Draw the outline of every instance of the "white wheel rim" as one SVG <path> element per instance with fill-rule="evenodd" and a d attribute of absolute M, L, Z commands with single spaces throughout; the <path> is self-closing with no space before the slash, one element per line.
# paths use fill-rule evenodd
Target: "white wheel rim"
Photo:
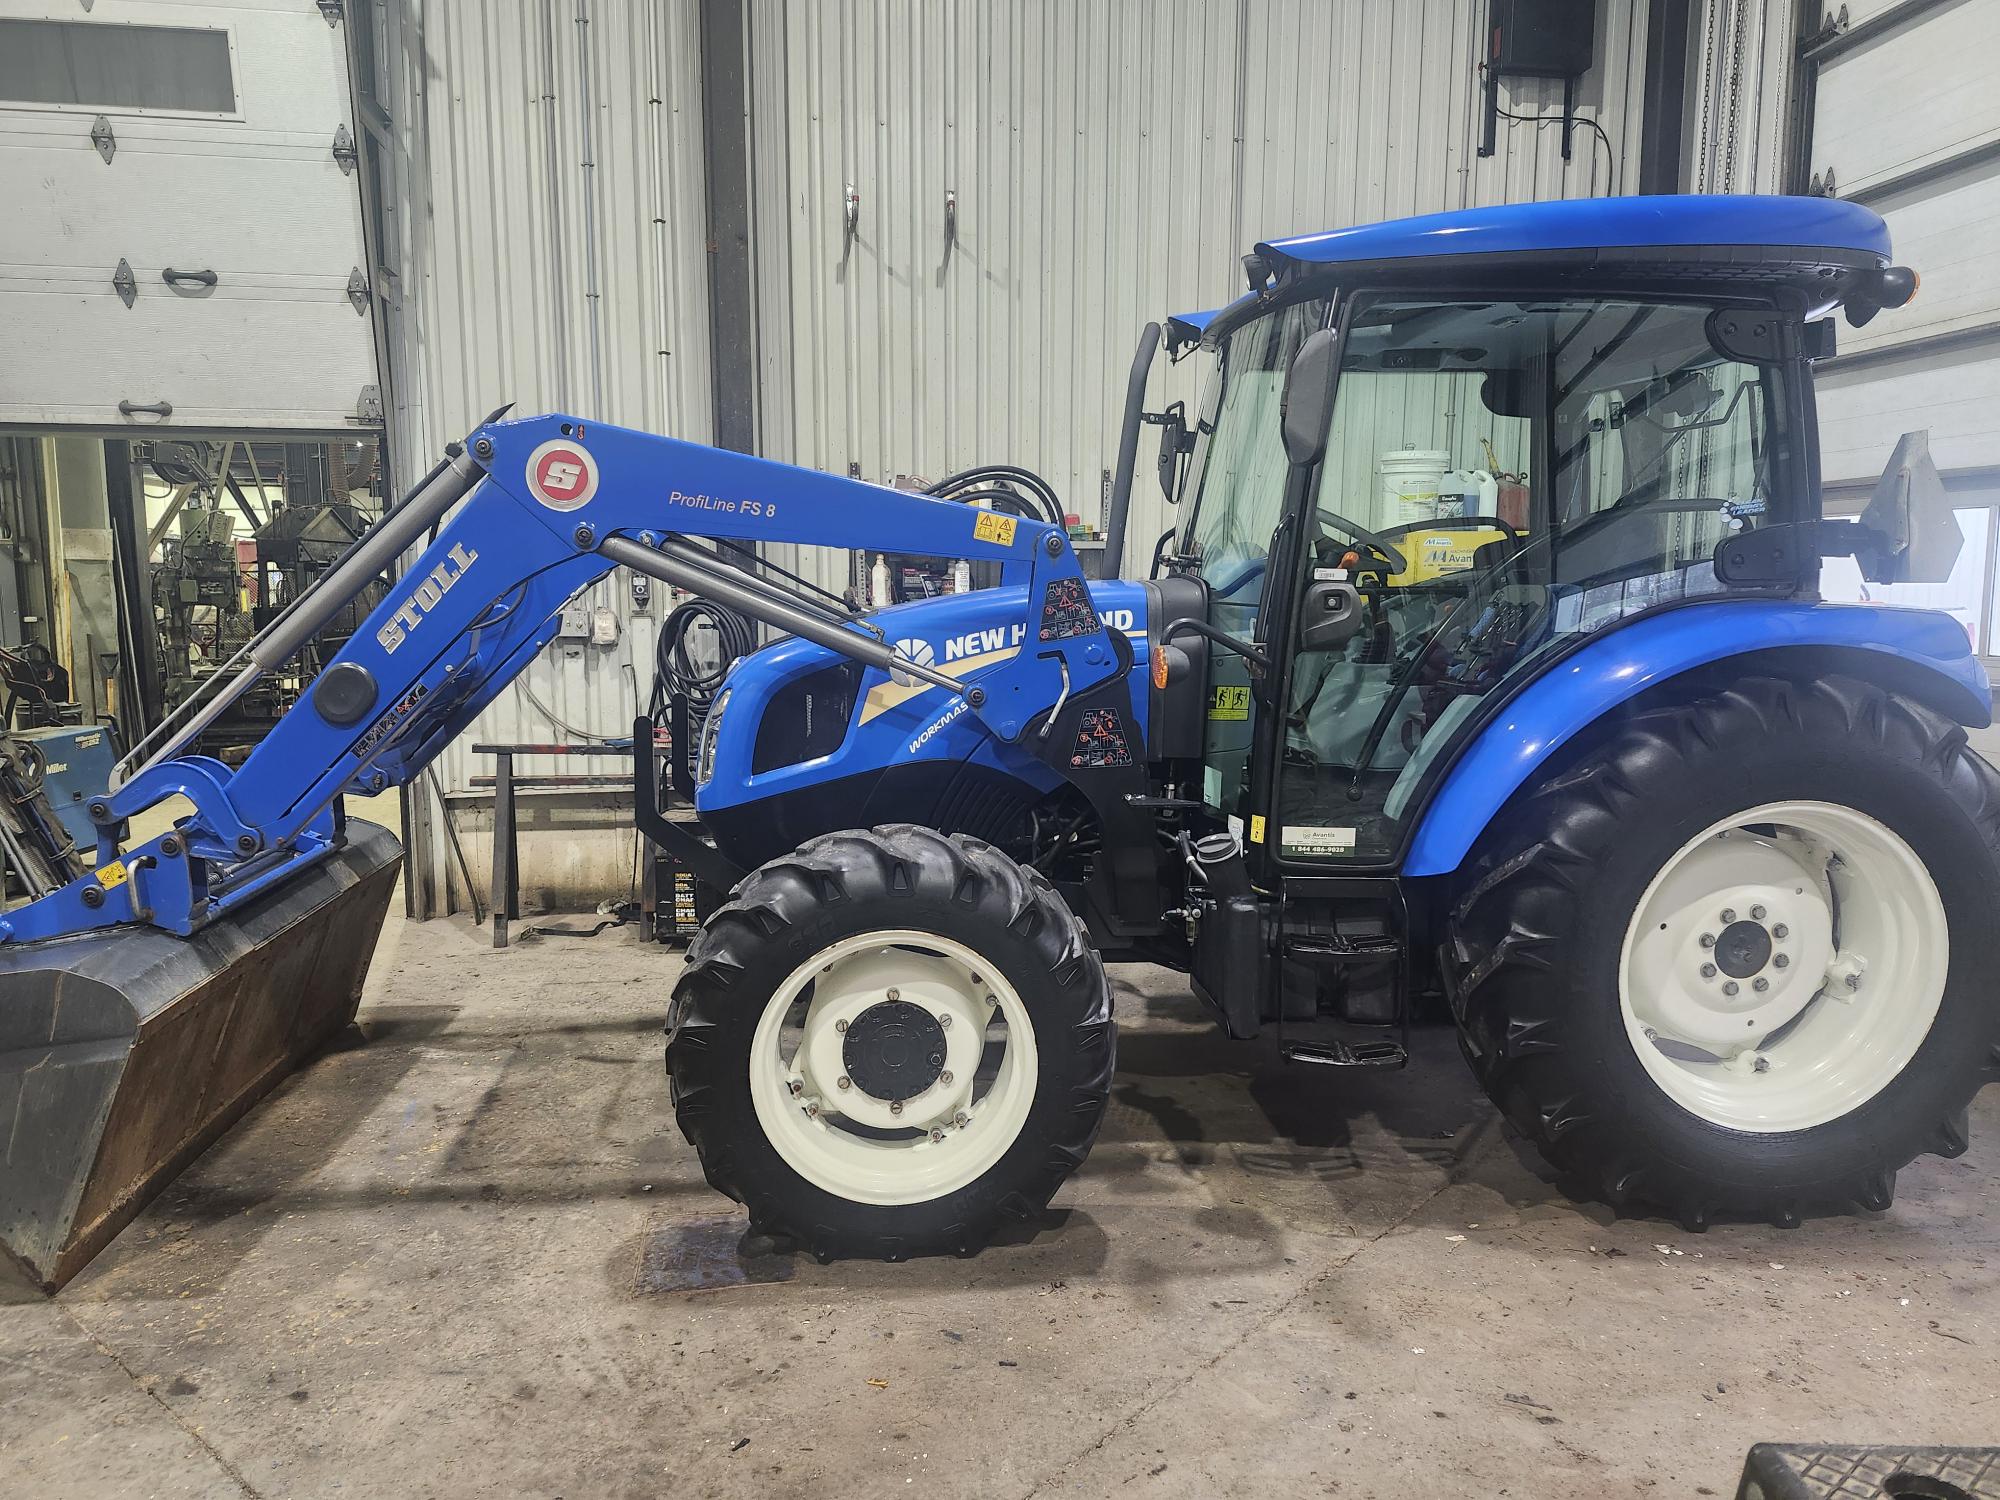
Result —
<path fill-rule="evenodd" d="M 1719 821 L 1681 847 L 1650 883 L 1627 930 L 1620 959 L 1619 991 L 1628 1038 L 1649 1075 L 1675 1102 L 1708 1122 L 1744 1131 L 1770 1133 L 1808 1129 L 1846 1115 L 1889 1086 L 1915 1055 L 1938 1015 L 1948 968 L 1948 926 L 1941 898 L 1921 860 L 1897 833 L 1865 814 L 1839 804 L 1800 801 L 1763 804 Z"/>
<path fill-rule="evenodd" d="M 966 945 L 933 933 L 886 929 L 857 935 L 831 945 L 794 970 L 767 1001 L 753 1037 L 748 1073 L 753 1106 L 767 1139 L 790 1167 L 815 1186 L 851 1201 L 886 1206 L 926 1202 L 965 1187 L 988 1171 L 1017 1139 L 1033 1104 L 1039 1067 L 1033 1024 L 1016 990 L 995 967 Z M 848 1077 L 846 1029 L 887 1003 L 914 1005 L 937 1022 L 944 1049 L 943 1067 L 936 1079 L 891 1110 L 891 1099 L 870 1094 Z"/>

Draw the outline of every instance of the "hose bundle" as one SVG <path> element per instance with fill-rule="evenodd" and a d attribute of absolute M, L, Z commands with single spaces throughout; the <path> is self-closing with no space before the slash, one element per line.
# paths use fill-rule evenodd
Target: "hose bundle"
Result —
<path fill-rule="evenodd" d="M 677 606 L 664 621 L 657 640 L 651 712 L 658 719 L 674 695 L 686 699 L 690 732 L 698 732 L 732 663 L 755 649 L 755 625 L 742 613 L 699 597 Z M 708 639 L 695 634 L 705 625 Z"/>

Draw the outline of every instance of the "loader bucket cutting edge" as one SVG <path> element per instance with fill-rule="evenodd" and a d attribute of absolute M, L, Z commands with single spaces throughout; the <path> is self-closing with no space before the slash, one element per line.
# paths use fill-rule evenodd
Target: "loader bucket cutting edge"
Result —
<path fill-rule="evenodd" d="M 136 926 L 0 950 L 0 1242 L 46 1290 L 56 1290 L 92 1259 L 158 1190 L 355 1015 L 366 972 L 402 861 L 401 843 L 385 828 L 349 819 L 345 845 L 273 892 L 223 916 L 187 939 Z"/>

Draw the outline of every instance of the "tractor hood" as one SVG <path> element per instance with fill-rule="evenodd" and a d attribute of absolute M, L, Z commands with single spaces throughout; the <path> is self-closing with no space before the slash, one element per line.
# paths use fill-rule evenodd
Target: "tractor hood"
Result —
<path fill-rule="evenodd" d="M 698 763 L 712 768 L 695 795 L 702 821 L 736 862 L 749 866 L 830 829 L 912 820 L 965 828 L 965 801 L 1037 800 L 1061 783 L 1028 749 L 996 740 L 958 694 L 915 679 L 902 680 L 795 637 L 739 660 L 722 689 Z M 1021 651 L 1029 613 L 1024 587 L 984 589 L 891 607 L 865 617 L 903 656 L 967 679 Z M 1142 734 L 1146 726 L 1148 584 L 1122 579 L 1092 583 L 1092 599 L 1101 616 L 1132 643 L 1132 703 Z"/>

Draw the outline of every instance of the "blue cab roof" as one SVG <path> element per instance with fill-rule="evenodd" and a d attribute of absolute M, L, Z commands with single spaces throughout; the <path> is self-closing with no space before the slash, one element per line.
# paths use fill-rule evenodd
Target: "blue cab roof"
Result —
<path fill-rule="evenodd" d="M 1773 275 L 1858 256 L 1887 264 L 1892 250 L 1884 219 L 1870 209 L 1834 198 L 1760 195 L 1645 195 L 1500 205 L 1419 216 L 1260 242 L 1255 249 L 1275 273 L 1308 273 L 1315 268 L 1474 256 L 1564 255 L 1609 250 L 1629 261 L 1635 251 L 1656 251 L 1665 263 L 1720 251 L 1722 260 L 1765 265 Z M 1173 350 L 1224 334 L 1258 309 L 1262 299 L 1253 291 L 1225 307 L 1171 318 L 1168 331 Z M 1845 276 L 1815 284 L 1830 303 L 1841 299 Z"/>
<path fill-rule="evenodd" d="M 1741 195 L 1649 195 L 1501 205 L 1414 217 L 1266 241 L 1256 248 L 1269 258 L 1303 264 L 1371 262 L 1450 255 L 1497 254 L 1647 248 L 1699 250 L 1709 247 L 1797 247 L 1889 257 L 1891 241 L 1883 218 L 1865 207 L 1833 198 Z"/>

